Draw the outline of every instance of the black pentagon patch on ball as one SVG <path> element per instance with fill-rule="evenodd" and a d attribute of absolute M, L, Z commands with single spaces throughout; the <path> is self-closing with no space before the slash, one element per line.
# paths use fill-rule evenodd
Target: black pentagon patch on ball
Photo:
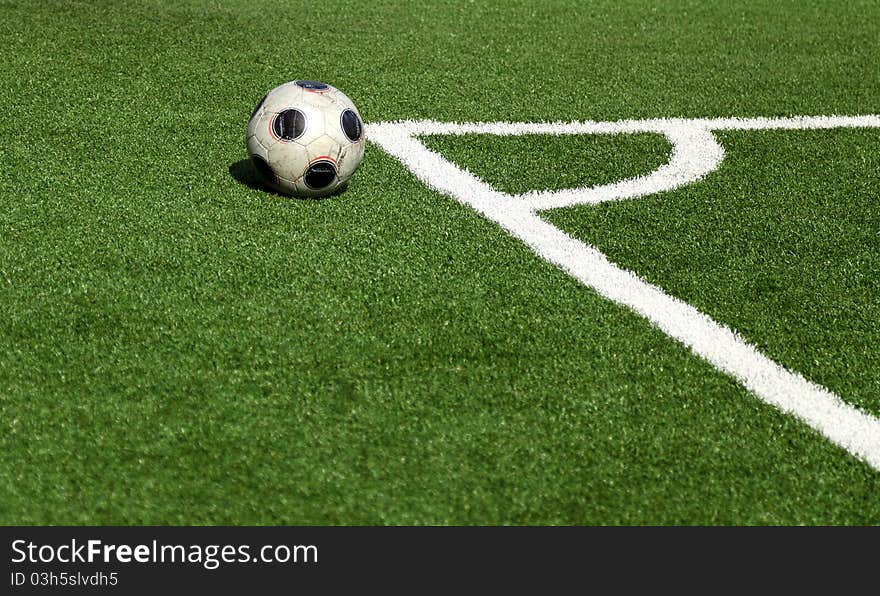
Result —
<path fill-rule="evenodd" d="M 360 139 L 362 134 L 363 128 L 360 120 L 357 114 L 351 109 L 345 109 L 341 116 L 341 126 L 344 133 L 350 141 L 356 141 Z"/>
<path fill-rule="evenodd" d="M 272 131 L 277 138 L 283 141 L 291 141 L 301 136 L 305 129 L 305 115 L 300 110 L 291 108 L 282 111 L 275 115 L 272 121 Z"/>
<path fill-rule="evenodd" d="M 313 190 L 318 190 L 326 188 L 332 184 L 336 178 L 337 174 L 335 165 L 330 160 L 319 160 L 311 163 L 304 175 L 304 181 L 307 187 Z"/>
<path fill-rule="evenodd" d="M 274 183 L 277 182 L 277 177 L 269 164 L 260 156 L 252 154 L 250 157 L 256 169 L 259 173 L 266 181 Z"/>
<path fill-rule="evenodd" d="M 309 80 L 298 80 L 294 83 L 300 87 L 309 90 L 319 91 L 328 89 L 330 87 L 328 85 L 319 81 Z"/>

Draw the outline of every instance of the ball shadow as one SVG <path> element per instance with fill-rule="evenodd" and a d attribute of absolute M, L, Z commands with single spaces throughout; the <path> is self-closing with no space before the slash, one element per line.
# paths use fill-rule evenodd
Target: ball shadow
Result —
<path fill-rule="evenodd" d="M 292 199 L 300 198 L 282 194 L 264 184 L 260 175 L 253 163 L 250 159 L 242 159 L 230 165 L 228 169 L 230 176 L 241 184 L 249 188 L 267 193 L 277 197 Z M 348 183 L 346 182 L 330 194 L 324 197 L 308 198 L 302 200 L 317 200 L 328 198 L 335 197 L 347 191 Z"/>
<path fill-rule="evenodd" d="M 284 196 L 265 185 L 262 180 L 251 159 L 243 159 L 230 165 L 228 169 L 229 173 L 237 182 L 254 190 L 262 191 L 280 197 Z"/>

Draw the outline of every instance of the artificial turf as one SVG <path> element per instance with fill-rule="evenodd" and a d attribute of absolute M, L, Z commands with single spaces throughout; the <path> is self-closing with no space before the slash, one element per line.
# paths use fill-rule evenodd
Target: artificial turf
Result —
<path fill-rule="evenodd" d="M 608 184 L 632 177 L 646 175 L 668 161 L 670 149 L 667 140 L 660 135 L 640 133 L 625 135 L 572 135 L 556 136 L 544 135 L 498 136 L 472 134 L 459 136 L 427 136 L 421 139 L 426 147 L 447 156 L 454 161 L 464 165 L 473 173 L 499 191 L 515 194 L 536 190 L 559 189 Z"/>
<path fill-rule="evenodd" d="M 726 133 L 719 135 L 728 150 L 725 167 L 700 184 L 647 199 L 593 209 L 558 210 L 548 219 L 600 248 L 613 259 L 735 329 L 771 357 L 875 415 L 880 415 L 880 336 L 880 202 L 880 130 Z"/>
<path fill-rule="evenodd" d="M 347 192 L 326 201 L 296 201 L 260 191 L 245 160 L 244 129 L 250 110 L 266 90 L 295 77 L 325 80 L 351 95 L 367 121 L 407 119 L 533 121 L 659 117 L 880 113 L 880 8 L 873 1 L 831 6 L 786 2 L 370 2 L 138 2 L 0 3 L 4 66 L 0 74 L 0 374 L 0 522 L 45 524 L 697 523 L 870 524 L 880 522 L 880 475 L 796 421 L 769 407 L 634 314 L 599 297 L 466 208 L 424 187 L 396 161 L 371 145 Z M 739 330 L 771 356 L 874 413 L 879 413 L 876 345 L 878 224 L 877 131 L 723 133 L 728 159 L 706 181 L 668 194 L 599 207 L 554 211 L 546 217 L 650 280 Z M 656 137 L 428 140 L 444 155 L 510 190 L 606 181 L 651 170 L 669 151 Z"/>

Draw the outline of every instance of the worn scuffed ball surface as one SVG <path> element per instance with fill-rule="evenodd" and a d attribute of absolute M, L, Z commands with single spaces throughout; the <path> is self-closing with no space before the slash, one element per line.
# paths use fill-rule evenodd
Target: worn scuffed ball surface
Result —
<path fill-rule="evenodd" d="M 255 107 L 247 127 L 247 150 L 265 185 L 274 190 L 289 195 L 314 198 L 329 195 L 344 185 L 353 174 L 362 160 L 364 151 L 364 128 L 359 112 L 350 98 L 336 88 L 324 83 L 308 80 L 296 80 L 272 89 Z"/>

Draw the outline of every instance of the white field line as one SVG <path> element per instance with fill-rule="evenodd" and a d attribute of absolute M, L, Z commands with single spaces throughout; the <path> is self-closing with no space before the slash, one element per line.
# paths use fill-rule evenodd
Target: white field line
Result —
<path fill-rule="evenodd" d="M 672 147 L 669 161 L 649 174 L 603 185 L 570 189 L 534 191 L 511 197 L 523 201 L 534 211 L 583 204 L 596 204 L 602 202 L 633 198 L 652 194 L 675 188 L 699 180 L 719 166 L 724 156 L 724 150 L 710 131 L 699 127 L 678 124 L 668 125 L 659 131 L 670 143 Z"/>
<path fill-rule="evenodd" d="M 679 118 L 613 121 L 609 122 L 587 121 L 555 122 L 478 122 L 462 123 L 425 120 L 409 120 L 383 124 L 395 124 L 412 136 L 445 135 L 486 134 L 504 136 L 514 136 L 528 134 L 557 135 L 570 134 L 613 134 L 646 132 L 663 133 L 667 128 L 679 126 L 694 127 L 709 130 L 827 129 L 836 128 L 880 128 L 880 115 L 861 115 L 857 116 L 808 116 L 769 118 L 709 118 L 687 119 Z"/>
<path fill-rule="evenodd" d="M 830 391 L 775 363 L 727 327 L 635 275 L 614 265 L 598 250 L 574 238 L 542 219 L 536 212 L 547 208 L 632 198 L 675 188 L 700 179 L 718 166 L 725 155 L 710 130 L 816 129 L 850 127 L 880 127 L 880 115 L 762 119 L 682 119 L 606 122 L 538 123 L 445 123 L 426 121 L 369 124 L 368 138 L 404 164 L 421 182 L 471 207 L 498 224 L 541 256 L 610 300 L 629 307 L 720 370 L 725 371 L 763 401 L 793 415 L 853 455 L 880 471 L 880 420 L 848 404 Z M 670 162 L 649 175 L 599 187 L 536 192 L 515 196 L 502 193 L 424 146 L 416 135 L 449 134 L 616 134 L 633 132 L 653 132 L 665 135 L 673 145 Z"/>

